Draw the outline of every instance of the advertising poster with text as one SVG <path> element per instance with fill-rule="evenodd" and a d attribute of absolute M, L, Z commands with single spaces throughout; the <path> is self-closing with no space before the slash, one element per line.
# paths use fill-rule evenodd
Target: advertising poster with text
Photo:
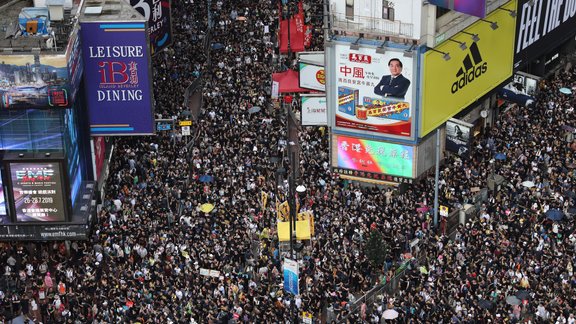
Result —
<path fill-rule="evenodd" d="M 360 172 L 353 175 L 364 177 L 368 177 L 368 174 L 383 174 L 407 178 L 414 178 L 414 147 L 398 144 L 357 138 L 348 136 L 334 135 L 332 143 L 336 145 L 337 163 L 333 167 Z"/>
<path fill-rule="evenodd" d="M 335 128 L 341 130 L 356 130 L 374 133 L 378 135 L 391 135 L 409 137 L 413 135 L 412 125 L 413 97 L 413 58 L 405 57 L 400 52 L 388 51 L 384 54 L 377 54 L 375 48 L 362 47 L 358 50 L 351 50 L 349 45 L 335 45 L 336 65 L 336 89 Z"/>
<path fill-rule="evenodd" d="M 12 162 L 9 165 L 12 188 L 13 206 L 17 222 L 60 222 L 66 220 L 67 210 L 66 208 L 63 178 L 59 162 L 52 161 L 50 162 Z"/>
<path fill-rule="evenodd" d="M 516 43 L 514 61 L 514 67 L 518 68 L 526 64 L 544 54 L 576 34 L 576 0 L 570 0 L 558 1 L 554 0 L 520 0 L 518 4 L 518 13 L 516 31 Z"/>
<path fill-rule="evenodd" d="M 299 86 L 302 88 L 316 90 L 321 91 L 325 91 L 325 71 L 324 66 L 320 66 L 306 63 L 299 63 Z"/>
<path fill-rule="evenodd" d="M 301 121 L 303 126 L 323 125 L 327 125 L 327 124 L 326 96 L 309 96 L 301 95 Z"/>
<path fill-rule="evenodd" d="M 154 133 L 153 103 L 151 89 L 151 82 L 150 59 L 145 22 L 115 23 L 82 23 L 81 27 L 85 76 L 85 87 L 90 119 L 91 135 L 148 135 Z"/>
<path fill-rule="evenodd" d="M 146 18 L 148 22 L 148 27 L 150 43 L 150 51 L 153 56 L 168 46 L 172 43 L 171 12 L 171 0 L 130 0 L 130 5 Z"/>

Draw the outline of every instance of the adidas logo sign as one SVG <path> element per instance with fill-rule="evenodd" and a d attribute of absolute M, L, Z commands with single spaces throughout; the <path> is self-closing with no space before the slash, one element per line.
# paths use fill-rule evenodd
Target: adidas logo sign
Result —
<path fill-rule="evenodd" d="M 463 61 L 463 67 L 460 68 L 456 75 L 456 77 L 459 79 L 453 83 L 450 91 L 454 94 L 459 90 L 463 88 L 468 84 L 472 82 L 478 78 L 487 71 L 488 66 L 488 62 L 482 62 L 482 57 L 479 50 L 476 42 L 473 42 L 470 48 L 470 52 Z"/>

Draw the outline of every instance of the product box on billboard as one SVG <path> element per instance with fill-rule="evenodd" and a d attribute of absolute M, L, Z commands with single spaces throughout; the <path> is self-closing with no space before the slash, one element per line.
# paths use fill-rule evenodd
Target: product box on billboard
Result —
<path fill-rule="evenodd" d="M 408 121 L 410 118 L 409 104 L 407 102 L 389 98 L 385 99 L 369 97 L 363 97 L 363 105 L 368 108 L 368 116 L 372 116 L 382 118 L 392 119 L 393 120 Z"/>
<path fill-rule="evenodd" d="M 350 115 L 355 116 L 356 112 L 356 108 L 359 104 L 359 90 L 354 88 L 346 87 L 338 87 L 338 109 L 339 111 Z"/>

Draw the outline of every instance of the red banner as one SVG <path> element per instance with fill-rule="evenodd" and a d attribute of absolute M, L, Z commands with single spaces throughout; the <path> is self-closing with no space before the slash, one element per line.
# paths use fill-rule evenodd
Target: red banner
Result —
<path fill-rule="evenodd" d="M 313 27 L 310 25 L 305 25 L 304 42 L 304 47 L 309 48 L 311 45 L 312 35 L 312 31 Z"/>
<path fill-rule="evenodd" d="M 304 51 L 304 32 L 303 15 L 296 14 L 290 21 L 290 48 L 292 52 L 300 52 Z M 288 20 L 282 20 L 280 26 L 280 53 L 288 53 Z"/>

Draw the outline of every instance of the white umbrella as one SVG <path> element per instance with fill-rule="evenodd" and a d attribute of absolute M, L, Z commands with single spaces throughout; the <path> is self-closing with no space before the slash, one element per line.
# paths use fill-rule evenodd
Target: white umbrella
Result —
<path fill-rule="evenodd" d="M 511 295 L 506 297 L 506 303 L 508 303 L 510 305 L 520 305 L 522 301 L 515 296 Z"/>
<path fill-rule="evenodd" d="M 392 309 L 387 309 L 387 310 L 383 312 L 382 318 L 387 320 L 390 319 L 395 319 L 397 318 L 399 314 L 396 310 Z"/>
<path fill-rule="evenodd" d="M 531 188 L 535 186 L 535 185 L 533 181 L 526 181 L 522 182 L 522 184 L 524 187 Z"/>

